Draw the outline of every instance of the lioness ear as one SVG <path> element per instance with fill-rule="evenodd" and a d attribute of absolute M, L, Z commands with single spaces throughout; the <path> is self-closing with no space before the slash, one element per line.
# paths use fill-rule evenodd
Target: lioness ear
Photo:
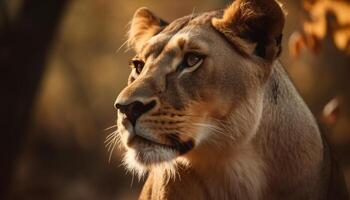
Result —
<path fill-rule="evenodd" d="M 212 20 L 212 24 L 214 28 L 223 34 L 231 42 L 243 48 L 242 51 L 247 54 L 254 54 L 265 59 L 266 60 L 271 62 L 278 57 L 281 51 L 281 46 L 282 32 L 285 20 L 283 11 L 279 3 L 274 0 L 235 0 L 224 12 L 222 19 L 214 18 Z M 244 45 L 240 44 L 244 41 Z"/>
<path fill-rule="evenodd" d="M 144 7 L 138 9 L 135 13 L 131 22 L 131 26 L 128 35 L 128 45 L 133 48 L 137 51 L 141 50 L 141 48 L 145 42 L 157 33 L 161 31 L 167 24 L 166 22 L 157 17 L 148 9 Z"/>

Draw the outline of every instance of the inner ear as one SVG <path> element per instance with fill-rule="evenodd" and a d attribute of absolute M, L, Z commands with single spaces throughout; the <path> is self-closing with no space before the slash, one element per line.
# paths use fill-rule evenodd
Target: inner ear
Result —
<path fill-rule="evenodd" d="M 258 56 L 263 58 L 268 61 L 272 61 L 279 56 L 281 49 L 281 45 L 282 33 L 284 25 L 284 14 L 280 4 L 274 0 L 235 0 L 224 12 L 223 17 L 219 19 L 217 18 L 213 18 L 212 23 L 213 27 L 224 35 L 230 41 L 242 47 L 247 47 L 242 50 L 247 54 L 251 54 L 253 53 Z M 242 40 L 244 44 L 241 43 Z"/>
<path fill-rule="evenodd" d="M 148 40 L 153 36 L 161 31 L 164 27 L 168 25 L 168 23 L 154 15 L 148 8 L 143 7 L 138 9 L 135 13 L 131 22 L 131 26 L 128 35 L 128 45 L 133 48 L 136 52 L 140 51 L 142 47 L 145 43 Z"/>

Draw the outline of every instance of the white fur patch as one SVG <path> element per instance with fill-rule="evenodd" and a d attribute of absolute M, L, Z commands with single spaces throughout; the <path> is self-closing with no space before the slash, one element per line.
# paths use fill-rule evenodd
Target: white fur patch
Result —
<path fill-rule="evenodd" d="M 167 37 L 169 37 L 168 35 L 161 33 L 159 34 L 154 36 L 147 41 L 147 45 L 150 46 L 151 46 L 155 45 L 159 43 Z"/>
<path fill-rule="evenodd" d="M 136 175 L 141 178 L 151 169 L 159 169 L 166 170 L 171 177 L 175 177 L 176 167 L 175 159 L 177 156 L 176 152 L 170 149 L 159 147 L 150 147 L 142 150 L 137 150 L 129 148 L 124 156 L 123 162 L 127 169 L 132 173 Z"/>
<path fill-rule="evenodd" d="M 194 123 L 194 125 L 198 127 L 196 130 L 197 134 L 195 138 L 194 137 L 195 141 L 196 146 L 197 146 L 207 139 L 212 131 L 213 127 L 210 123 Z"/>

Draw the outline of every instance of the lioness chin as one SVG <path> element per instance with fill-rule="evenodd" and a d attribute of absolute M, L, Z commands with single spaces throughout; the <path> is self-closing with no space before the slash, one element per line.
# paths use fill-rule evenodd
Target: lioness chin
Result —
<path fill-rule="evenodd" d="M 128 169 L 142 176 L 145 172 L 149 174 L 139 199 L 243 199 L 347 199 L 339 186 L 335 187 L 337 179 L 328 148 L 320 133 L 314 118 L 292 84 L 283 68 L 277 59 L 281 51 L 281 42 L 285 16 L 279 4 L 273 0 L 236 0 L 227 9 L 186 16 L 169 23 L 160 19 L 145 8 L 138 9 L 134 15 L 129 33 L 128 44 L 136 51 L 136 55 L 130 62 L 132 69 L 127 86 L 118 96 L 115 105 L 118 110 L 118 130 L 121 143 L 125 150 L 124 162 Z"/>

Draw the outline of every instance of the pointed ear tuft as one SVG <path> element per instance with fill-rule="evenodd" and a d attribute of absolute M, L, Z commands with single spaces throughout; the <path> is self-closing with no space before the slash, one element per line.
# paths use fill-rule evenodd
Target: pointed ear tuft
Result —
<path fill-rule="evenodd" d="M 133 48 L 136 51 L 140 51 L 145 42 L 153 36 L 162 30 L 167 24 L 167 23 L 154 15 L 148 8 L 143 7 L 138 9 L 135 13 L 131 22 L 131 26 L 129 31 L 128 34 L 128 46 Z"/>
<path fill-rule="evenodd" d="M 230 42 L 237 43 L 237 41 L 245 41 L 247 44 L 239 46 L 247 46 L 255 49 L 248 50 L 244 53 L 250 54 L 253 52 L 260 57 L 261 57 L 268 61 L 272 61 L 279 56 L 281 49 L 281 42 L 283 29 L 285 20 L 283 11 L 280 3 L 278 3 L 274 0 L 235 0 L 224 12 L 223 17 L 219 19 L 214 17 L 212 20 L 212 24 L 214 28 L 223 34 Z"/>

